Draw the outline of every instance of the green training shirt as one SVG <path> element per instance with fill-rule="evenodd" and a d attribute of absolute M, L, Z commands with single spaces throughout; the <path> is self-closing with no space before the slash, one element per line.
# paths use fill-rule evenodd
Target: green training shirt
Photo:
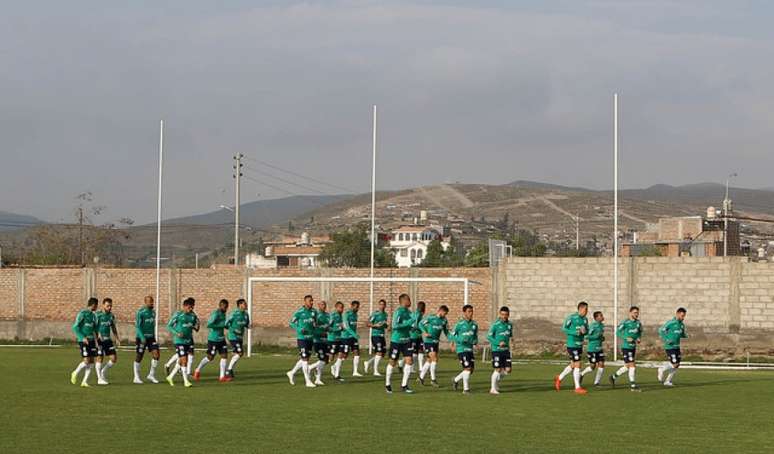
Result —
<path fill-rule="evenodd" d="M 101 339 L 106 340 L 110 340 L 112 333 L 112 329 L 115 325 L 115 315 L 111 312 L 103 312 L 101 311 L 96 313 L 97 327 L 97 331 Z"/>
<path fill-rule="evenodd" d="M 473 352 L 474 346 L 478 343 L 478 324 L 473 320 L 462 319 L 456 324 L 450 334 L 450 337 L 455 343 L 457 353 Z"/>
<path fill-rule="evenodd" d="M 173 334 L 173 343 L 176 345 L 193 345 L 193 335 L 194 327 L 198 322 L 198 318 L 194 312 L 187 313 L 183 311 L 177 311 L 169 321 L 167 325 L 168 330 Z"/>
<path fill-rule="evenodd" d="M 391 342 L 396 343 L 407 343 L 410 339 L 410 330 L 413 322 L 413 318 L 410 310 L 402 306 L 392 313 L 392 327 Z"/>
<path fill-rule="evenodd" d="M 315 324 L 315 314 L 313 309 L 308 309 L 302 305 L 293 315 L 289 323 L 290 327 L 296 330 L 297 339 L 302 340 L 309 340 L 313 339 Z"/>
<path fill-rule="evenodd" d="M 605 339 L 604 334 L 604 323 L 595 321 L 590 324 L 589 330 L 587 335 L 588 343 L 588 352 L 593 353 L 601 352 L 603 349 L 603 343 Z"/>
<path fill-rule="evenodd" d="M 335 311 L 330 316 L 328 332 L 328 342 L 335 342 L 339 341 L 341 337 L 341 333 L 343 329 L 343 317 L 342 313 Z"/>
<path fill-rule="evenodd" d="M 642 332 L 642 323 L 638 320 L 627 319 L 619 324 L 617 328 L 617 333 L 622 339 L 621 349 L 636 349 L 637 344 L 636 341 L 641 338 Z"/>
<path fill-rule="evenodd" d="M 78 342 L 82 342 L 86 339 L 90 340 L 94 340 L 97 327 L 97 319 L 95 313 L 89 309 L 82 309 L 77 315 L 74 324 L 72 325 L 72 329 L 76 336 Z"/>
<path fill-rule="evenodd" d="M 315 343 L 324 342 L 327 338 L 330 325 L 331 317 L 330 313 L 317 310 L 315 312 L 315 326 L 313 338 Z"/>
<path fill-rule="evenodd" d="M 348 310 L 344 313 L 343 322 L 343 330 L 341 336 L 342 339 L 358 339 L 359 335 L 357 332 L 357 322 L 358 316 L 357 312 L 352 310 Z"/>
<path fill-rule="evenodd" d="M 510 347 L 510 341 L 513 336 L 513 326 L 511 321 L 504 321 L 498 318 L 490 327 L 487 335 L 487 339 L 493 352 L 509 351 Z M 499 346 L 502 342 L 506 343 L 504 347 Z"/>
<path fill-rule="evenodd" d="M 236 309 L 229 314 L 226 320 L 225 325 L 228 331 L 228 341 L 240 341 L 243 339 L 245 330 L 249 327 L 250 323 L 249 317 L 246 310 Z"/>
<path fill-rule="evenodd" d="M 385 334 L 385 330 L 387 326 L 387 322 L 388 316 L 386 311 L 379 311 L 377 310 L 371 314 L 369 318 L 369 322 L 373 325 L 376 325 L 371 328 L 371 333 L 372 337 L 383 337 Z"/>
<path fill-rule="evenodd" d="M 665 350 L 671 350 L 680 348 L 681 339 L 688 337 L 686 333 L 684 323 L 675 317 L 663 324 L 659 329 L 659 335 L 663 342 Z"/>
<path fill-rule="evenodd" d="M 410 340 L 418 340 L 422 338 L 422 332 L 419 326 L 422 320 L 424 315 L 417 310 L 412 312 L 412 324 L 410 332 Z"/>
<path fill-rule="evenodd" d="M 570 348 L 582 348 L 583 346 L 585 336 L 589 329 L 587 318 L 576 312 L 575 313 L 568 315 L 565 320 L 563 326 L 563 330 L 567 337 L 566 346 Z"/>
<path fill-rule="evenodd" d="M 436 315 L 430 315 L 423 318 L 420 323 L 420 330 L 424 333 L 428 334 L 428 336 L 423 336 L 424 343 L 434 344 L 439 344 L 441 334 L 444 334 L 449 339 L 448 320 L 444 317 L 440 317 Z"/>
<path fill-rule="evenodd" d="M 156 318 L 155 310 L 151 309 L 146 306 L 144 306 L 137 311 L 136 316 L 135 329 L 136 327 L 136 337 L 142 340 L 154 337 L 155 335 L 155 316 Z"/>
<path fill-rule="evenodd" d="M 208 339 L 207 337 L 208 342 L 221 342 L 225 341 L 226 313 L 216 308 L 211 314 L 206 326 L 209 330 Z"/>

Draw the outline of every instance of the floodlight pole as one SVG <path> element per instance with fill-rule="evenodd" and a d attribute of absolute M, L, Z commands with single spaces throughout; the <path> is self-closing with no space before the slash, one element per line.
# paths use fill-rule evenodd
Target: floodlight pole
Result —
<path fill-rule="evenodd" d="M 618 350 L 617 343 L 618 309 L 619 298 L 618 291 L 618 258 L 619 252 L 618 229 L 618 95 L 616 92 L 614 95 L 614 230 L 613 234 L 614 238 L 614 254 L 613 258 L 614 270 L 614 325 L 613 329 L 614 333 L 614 361 L 617 361 L 617 354 Z"/>
<path fill-rule="evenodd" d="M 375 233 L 375 197 L 376 175 L 377 128 L 377 106 L 373 105 L 373 130 L 372 153 L 371 198 L 371 236 L 370 259 L 370 264 L 369 301 L 369 318 L 374 308 L 373 302 L 374 298 L 374 266 L 376 238 Z M 373 346 L 370 340 L 373 328 L 369 328 L 369 355 L 373 354 Z"/>
<path fill-rule="evenodd" d="M 156 307 L 155 326 L 154 331 L 156 339 L 159 339 L 159 332 L 158 328 L 159 322 L 159 313 L 160 305 L 159 301 L 160 293 L 160 251 L 161 229 L 162 203 L 162 189 L 163 167 L 163 141 L 164 123 L 161 119 L 160 124 L 159 151 L 158 186 L 157 217 L 157 246 L 156 250 L 157 254 L 156 261 L 156 277 L 155 300 Z"/>

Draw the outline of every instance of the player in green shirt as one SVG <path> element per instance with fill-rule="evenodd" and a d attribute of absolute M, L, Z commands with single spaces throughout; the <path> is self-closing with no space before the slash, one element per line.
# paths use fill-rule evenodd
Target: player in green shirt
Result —
<path fill-rule="evenodd" d="M 209 330 L 206 354 L 201 360 L 194 373 L 194 380 L 199 381 L 202 369 L 210 362 L 214 359 L 216 354 L 220 355 L 219 370 L 219 382 L 227 382 L 231 380 L 226 373 L 226 369 L 228 361 L 228 347 L 225 336 L 226 322 L 226 315 L 229 303 L 227 299 L 221 299 L 218 304 L 218 308 L 212 312 L 206 326 Z"/>
<path fill-rule="evenodd" d="M 332 362 L 330 370 L 335 380 L 344 381 L 340 376 L 340 369 L 343 362 L 342 354 L 344 348 L 342 344 L 341 337 L 343 330 L 344 305 L 341 301 L 337 301 L 334 305 L 334 310 L 330 317 L 327 338 L 329 350 L 329 362 Z"/>
<path fill-rule="evenodd" d="M 112 308 L 113 303 L 111 298 L 104 298 L 102 303 L 103 307 L 102 311 L 96 313 L 97 322 L 98 348 L 98 355 L 96 359 L 95 369 L 98 377 L 98 385 L 105 385 L 109 384 L 106 373 L 117 361 L 117 355 L 116 346 L 120 346 L 120 337 L 118 333 Z M 111 335 L 115 335 L 115 346 L 111 336 Z M 105 364 L 104 360 L 105 355 L 109 358 Z"/>
<path fill-rule="evenodd" d="M 379 363 L 386 353 L 387 347 L 385 335 L 385 331 L 388 325 L 388 316 L 386 312 L 386 300 L 380 299 L 377 305 L 377 310 L 370 315 L 367 325 L 371 331 L 371 343 L 373 356 L 364 363 L 364 369 L 367 374 L 372 363 L 373 365 L 373 376 L 381 376 L 378 369 Z"/>
<path fill-rule="evenodd" d="M 394 369 L 397 365 L 399 357 L 403 356 L 405 363 L 401 385 L 402 390 L 406 393 L 414 393 L 408 386 L 410 376 L 413 368 L 413 347 L 410 340 L 410 330 L 413 324 L 413 318 L 410 309 L 412 303 L 409 295 L 404 293 L 399 296 L 399 306 L 392 315 L 392 330 L 390 346 L 390 358 L 386 368 L 385 379 L 385 389 L 388 394 L 392 394 L 391 379 Z"/>
<path fill-rule="evenodd" d="M 188 350 L 188 355 L 186 367 L 186 372 L 189 377 L 192 375 L 192 368 L 194 361 L 194 356 L 195 344 L 192 344 Z M 169 375 L 174 364 L 178 362 L 179 360 L 178 356 L 176 351 L 173 351 L 171 356 L 165 364 L 166 375 Z M 200 331 L 200 321 L 197 314 L 196 323 L 193 329 L 195 333 Z M 189 300 L 192 308 L 192 312 L 196 315 L 195 310 L 195 298 L 185 298 Z"/>
<path fill-rule="evenodd" d="M 344 314 L 343 321 L 343 328 L 341 339 L 344 349 L 342 353 L 343 359 L 347 359 L 349 352 L 353 352 L 353 377 L 363 377 L 359 372 L 360 353 L 359 350 L 359 335 L 357 331 L 357 318 L 360 302 L 356 300 L 351 302 L 350 309 Z"/>
<path fill-rule="evenodd" d="M 82 358 L 75 370 L 71 372 L 70 378 L 71 384 L 76 384 L 78 376 L 82 370 L 84 372 L 80 387 L 89 387 L 88 380 L 94 363 L 94 359 L 97 355 L 97 344 L 96 339 L 97 319 L 95 314 L 98 304 L 98 300 L 92 297 L 87 300 L 87 308 L 79 311 L 72 327 L 80 352 Z"/>
<path fill-rule="evenodd" d="M 133 382 L 136 384 L 142 384 L 143 382 L 140 378 L 141 363 L 146 350 L 150 351 L 152 357 L 150 370 L 147 379 L 153 383 L 158 383 L 155 373 L 159 360 L 159 345 L 155 335 L 156 313 L 154 309 L 155 303 L 153 297 L 149 295 L 144 298 L 144 306 L 138 310 L 136 314 L 135 328 L 136 336 L 135 342 L 136 346 L 136 354 L 135 361 L 133 365 L 134 378 Z"/>
<path fill-rule="evenodd" d="M 294 375 L 301 368 L 305 379 L 305 386 L 309 388 L 313 388 L 317 386 L 312 382 L 311 377 L 309 363 L 309 359 L 313 350 L 313 340 L 315 328 L 315 312 L 313 308 L 314 301 L 312 295 L 305 295 L 302 307 L 297 310 L 290 319 L 289 326 L 296 331 L 298 349 L 300 358 L 292 369 L 286 373 L 291 385 L 294 385 Z"/>
<path fill-rule="evenodd" d="M 605 363 L 605 355 L 603 349 L 603 344 L 605 339 L 604 334 L 604 315 L 600 310 L 593 313 L 594 322 L 590 323 L 589 331 L 587 335 L 588 342 L 587 351 L 587 358 L 589 363 L 585 369 L 581 372 L 581 383 L 585 375 L 595 370 L 594 387 L 599 386 L 603 375 Z"/>
<path fill-rule="evenodd" d="M 470 378 L 475 368 L 475 364 L 474 351 L 478 342 L 478 325 L 473 319 L 473 305 L 467 304 L 462 307 L 463 319 L 458 321 L 450 333 L 450 339 L 454 342 L 459 361 L 463 369 L 453 380 L 452 384 L 455 391 L 458 389 L 460 380 L 463 384 L 463 394 L 470 394 Z"/>
<path fill-rule="evenodd" d="M 637 345 L 641 342 L 641 338 L 643 331 L 642 325 L 639 319 L 639 308 L 634 306 L 629 309 L 629 318 L 621 323 L 617 328 L 617 334 L 622 340 L 621 348 L 622 352 L 622 356 L 625 364 L 612 375 L 610 377 L 610 383 L 614 388 L 617 378 L 628 372 L 628 377 L 631 391 L 640 392 L 640 388 L 636 384 L 635 377 L 636 363 L 635 365 L 636 349 Z"/>
<path fill-rule="evenodd" d="M 424 349 L 422 337 L 422 332 L 419 326 L 423 318 L 426 311 L 426 303 L 423 301 L 418 301 L 416 310 L 412 312 L 412 326 L 410 332 L 410 340 L 412 344 L 413 351 L 412 358 L 417 365 L 419 370 L 421 370 L 424 364 Z"/>
<path fill-rule="evenodd" d="M 227 376 L 232 380 L 234 376 L 234 367 L 243 354 L 244 344 L 243 346 L 245 329 L 250 329 L 251 325 L 249 315 L 247 311 L 247 304 L 244 299 L 240 298 L 236 300 L 237 309 L 230 313 L 226 321 L 226 327 L 228 331 L 227 339 L 232 348 L 232 356 L 227 368 Z"/>
<path fill-rule="evenodd" d="M 663 324 L 659 329 L 659 335 L 663 342 L 668 361 L 658 369 L 658 381 L 663 383 L 664 386 L 670 387 L 674 386 L 672 381 L 679 368 L 681 361 L 681 355 L 680 344 L 682 339 L 687 338 L 684 322 L 687 311 L 685 308 L 681 307 L 677 309 L 675 317 Z M 663 378 L 666 373 L 666 379 Z"/>
<path fill-rule="evenodd" d="M 556 376 L 554 380 L 555 390 L 560 391 L 561 387 L 561 381 L 572 372 L 575 388 L 575 393 L 580 394 L 586 394 L 586 390 L 581 385 L 580 379 L 581 375 L 580 371 L 582 351 L 585 337 L 589 330 L 588 320 L 587 322 L 588 305 L 585 301 L 581 301 L 577 306 L 577 312 L 569 315 L 565 319 L 562 329 L 567 338 L 566 346 L 570 361 L 570 364 L 563 370 L 561 374 Z"/>
<path fill-rule="evenodd" d="M 487 339 L 491 347 L 492 353 L 492 362 L 493 372 L 490 381 L 491 383 L 490 394 L 499 394 L 499 384 L 501 377 L 509 374 L 512 369 L 512 361 L 510 347 L 511 341 L 513 337 L 513 323 L 509 320 L 510 312 L 508 306 L 502 306 L 499 311 L 499 318 L 491 325 L 487 335 Z"/>
<path fill-rule="evenodd" d="M 198 318 L 193 311 L 194 303 L 194 298 L 187 298 L 183 303 L 183 308 L 172 316 L 167 324 L 167 327 L 173 338 L 173 343 L 179 359 L 177 363 L 170 374 L 166 376 L 166 381 L 172 386 L 174 386 L 174 377 L 179 371 L 182 375 L 185 387 L 191 387 L 192 385 L 188 377 L 187 366 L 189 351 L 193 344 L 193 333 L 198 322 Z"/>
<path fill-rule="evenodd" d="M 328 353 L 329 349 L 327 339 L 331 316 L 327 311 L 327 302 L 320 300 L 318 304 L 317 310 L 315 310 L 315 325 L 313 338 L 314 350 L 317 355 L 317 360 L 314 364 L 310 365 L 310 369 L 315 371 L 315 385 L 324 385 L 322 378 L 324 367 L 329 362 Z"/>
<path fill-rule="evenodd" d="M 422 333 L 424 346 L 424 350 L 427 355 L 427 359 L 420 371 L 419 377 L 420 383 L 424 384 L 425 377 L 428 371 L 430 372 L 432 387 L 439 387 L 436 376 L 440 337 L 443 333 L 448 339 L 449 335 L 447 316 L 449 310 L 446 305 L 441 305 L 435 315 L 431 315 L 422 319 L 420 323 L 420 329 Z"/>

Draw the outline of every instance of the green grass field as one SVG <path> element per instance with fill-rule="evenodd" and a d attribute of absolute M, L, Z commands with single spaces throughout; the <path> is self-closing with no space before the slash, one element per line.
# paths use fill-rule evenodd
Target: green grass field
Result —
<path fill-rule="evenodd" d="M 675 389 L 665 389 L 656 382 L 654 369 L 640 369 L 638 377 L 644 392 L 631 394 L 626 387 L 591 390 L 587 396 L 576 396 L 569 390 L 554 392 L 551 379 L 561 367 L 545 365 L 518 366 L 502 383 L 503 395 L 488 395 L 489 364 L 479 364 L 473 380 L 473 395 L 465 396 L 452 392 L 448 384 L 458 366 L 452 357 L 441 358 L 441 390 L 415 384 L 416 394 L 385 395 L 381 379 L 366 377 L 310 390 L 298 385 L 291 387 L 283 374 L 296 360 L 291 354 L 262 353 L 238 363 L 236 380 L 226 384 L 216 382 L 217 364 L 208 365 L 202 380 L 192 388 L 164 384 L 131 385 L 132 352 L 120 351 L 119 364 L 110 371 L 111 386 L 84 389 L 69 384 L 69 374 L 79 358 L 74 346 L 57 349 L 0 348 L 0 386 L 3 409 L 0 413 L 0 452 L 107 452 L 111 453 L 244 452 L 370 453 L 375 451 L 488 452 L 774 452 L 774 373 L 682 370 L 677 376 Z M 171 353 L 163 350 L 162 361 Z"/>

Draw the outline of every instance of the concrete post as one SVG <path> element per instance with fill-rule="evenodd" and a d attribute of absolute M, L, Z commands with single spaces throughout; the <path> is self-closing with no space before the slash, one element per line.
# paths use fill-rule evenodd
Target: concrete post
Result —
<path fill-rule="evenodd" d="M 740 330 L 741 320 L 740 295 L 740 290 L 739 285 L 741 280 L 743 263 L 748 258 L 738 257 L 723 257 L 729 264 L 729 291 L 728 314 L 728 329 L 729 333 L 738 334 Z"/>
<path fill-rule="evenodd" d="M 17 299 L 17 331 L 16 335 L 17 339 L 24 339 L 26 332 L 25 312 L 26 292 L 26 269 L 17 269 L 16 277 Z"/>

